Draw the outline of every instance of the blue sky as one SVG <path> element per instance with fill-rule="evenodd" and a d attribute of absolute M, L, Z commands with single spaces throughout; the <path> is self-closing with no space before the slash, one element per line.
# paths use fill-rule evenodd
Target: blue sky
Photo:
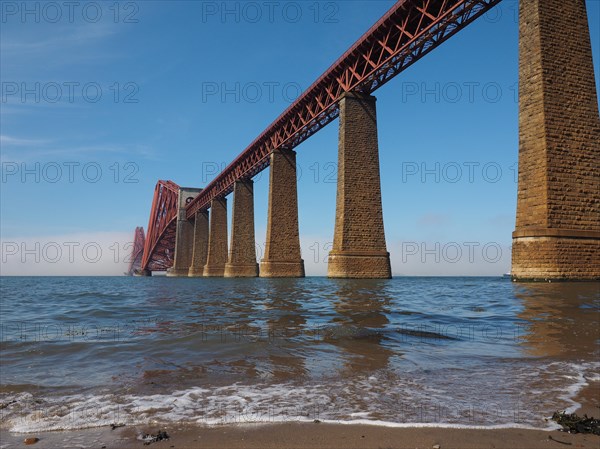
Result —
<path fill-rule="evenodd" d="M 146 227 L 155 181 L 168 178 L 183 186 L 203 187 L 217 169 L 230 162 L 306 88 L 395 2 L 370 0 L 330 2 L 233 2 L 152 1 L 112 3 L 82 2 L 71 11 L 62 3 L 28 2 L 25 16 L 22 2 L 4 2 L 0 36 L 2 93 L 0 141 L 2 169 L 0 223 L 3 246 L 2 274 L 118 274 L 123 271 L 124 255 L 136 225 Z M 395 274 L 434 275 L 460 275 L 499 274 L 508 271 L 516 204 L 518 40 L 517 1 L 507 0 L 377 91 L 383 204 L 387 241 Z M 303 252 L 308 274 L 324 274 L 335 215 L 335 165 L 337 157 L 337 121 L 298 147 L 300 224 Z M 266 236 L 268 169 L 255 180 L 256 233 L 259 252 Z M 600 1 L 587 1 L 598 85 L 600 54 Z M 103 258 L 82 257 L 79 250 L 92 242 L 103 251 Z M 65 242 L 77 242 L 72 259 L 67 257 Z M 39 262 L 23 253 L 24 248 L 42 253 Z"/>

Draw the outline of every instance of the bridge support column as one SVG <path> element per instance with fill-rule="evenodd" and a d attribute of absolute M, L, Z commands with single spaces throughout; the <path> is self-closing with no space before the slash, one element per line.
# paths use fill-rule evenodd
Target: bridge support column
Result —
<path fill-rule="evenodd" d="M 225 267 L 224 277 L 258 277 L 258 265 L 256 261 L 256 255 L 254 221 L 253 180 L 237 180 L 234 186 L 234 194 L 232 220 L 232 230 L 231 245 L 228 262 Z"/>
<path fill-rule="evenodd" d="M 267 231 L 265 255 L 260 265 L 260 276 L 273 278 L 298 277 L 305 277 L 304 262 L 301 257 L 299 234 L 297 190 L 296 165 L 296 153 L 292 150 L 276 150 L 271 154 L 270 165 L 270 181 Z"/>
<path fill-rule="evenodd" d="M 340 102 L 340 115 L 337 192 L 335 229 L 333 247 L 329 255 L 328 272 L 329 278 L 391 278 L 391 268 L 389 254 L 386 248 L 382 208 L 378 146 L 376 108 L 376 97 L 358 93 L 345 93 Z"/>
<path fill-rule="evenodd" d="M 208 211 L 200 211 L 195 214 L 192 263 L 188 273 L 189 277 L 202 277 L 204 272 L 204 267 L 207 261 L 209 233 L 209 216 Z"/>
<path fill-rule="evenodd" d="M 600 123 L 585 0 L 529 0 L 520 2 L 520 87 L 519 176 L 516 229 L 513 235 L 512 260 L 512 275 L 514 280 L 585 280 L 600 279 L 600 190 L 598 184 L 600 176 Z"/>
<path fill-rule="evenodd" d="M 223 277 L 228 255 L 227 249 L 228 245 L 227 220 L 227 202 L 226 198 L 217 198 L 212 200 L 210 210 L 210 222 L 207 261 L 203 273 L 204 277 Z"/>
<path fill-rule="evenodd" d="M 194 227 L 194 222 L 186 219 L 186 207 L 188 199 L 193 199 L 203 189 L 185 188 L 179 188 L 178 213 L 176 228 L 176 237 L 174 263 L 172 268 L 167 271 L 167 276 L 172 277 L 187 277 L 192 260 L 193 239 Z"/>

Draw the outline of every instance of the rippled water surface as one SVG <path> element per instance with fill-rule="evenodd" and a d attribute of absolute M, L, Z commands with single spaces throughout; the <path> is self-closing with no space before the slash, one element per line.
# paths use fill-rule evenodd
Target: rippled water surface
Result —
<path fill-rule="evenodd" d="M 0 398 L 1 428 L 19 431 L 83 428 L 111 424 L 179 421 L 204 424 L 309 420 L 372 421 L 400 424 L 453 424 L 467 426 L 549 426 L 544 418 L 557 409 L 574 408 L 574 395 L 588 380 L 598 380 L 600 284 L 514 284 L 503 278 L 398 278 L 388 281 L 343 281 L 318 278 L 283 280 L 172 279 L 155 278 L 1 278 Z"/>

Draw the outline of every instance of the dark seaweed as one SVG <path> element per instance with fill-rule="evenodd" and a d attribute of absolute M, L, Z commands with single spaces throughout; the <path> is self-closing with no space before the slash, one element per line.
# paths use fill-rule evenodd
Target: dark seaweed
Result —
<path fill-rule="evenodd" d="M 164 440 L 168 440 L 170 438 L 166 431 L 158 431 L 157 434 L 145 434 L 141 437 L 144 441 L 144 445 L 149 445 L 152 443 Z"/>
<path fill-rule="evenodd" d="M 563 412 L 555 412 L 552 417 L 553 420 L 563 427 L 563 431 L 571 433 L 578 433 L 600 435 L 600 420 L 592 418 L 588 418 L 587 415 L 580 417 L 576 414 L 567 414 Z"/>

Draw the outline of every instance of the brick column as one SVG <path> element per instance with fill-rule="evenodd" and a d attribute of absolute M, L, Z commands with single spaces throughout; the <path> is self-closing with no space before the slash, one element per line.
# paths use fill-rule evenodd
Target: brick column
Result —
<path fill-rule="evenodd" d="M 192 260 L 193 239 L 194 229 L 194 222 L 186 219 L 186 207 L 188 199 L 193 199 L 203 189 L 185 188 L 180 188 L 178 198 L 178 212 L 176 228 L 175 254 L 173 267 L 167 270 L 167 276 L 172 277 L 187 277 Z"/>
<path fill-rule="evenodd" d="M 209 215 L 208 211 L 200 211 L 196 213 L 195 218 L 193 244 L 192 263 L 188 273 L 189 277 L 202 277 L 204 272 L 204 267 L 207 261 L 209 233 Z"/>
<path fill-rule="evenodd" d="M 225 265 L 227 261 L 228 234 L 227 231 L 227 200 L 223 198 L 212 199 L 210 211 L 210 224 L 207 261 L 203 273 L 204 277 L 222 277 L 224 274 Z"/>
<path fill-rule="evenodd" d="M 528 0 L 520 2 L 520 29 L 519 176 L 516 229 L 513 234 L 512 275 L 515 280 L 583 280 L 600 279 L 600 123 L 585 0 Z"/>
<path fill-rule="evenodd" d="M 224 277 L 258 277 L 258 266 L 256 259 L 254 220 L 253 180 L 237 180 L 234 186 L 234 194 L 232 218 L 232 226 L 231 245 L 228 262 L 225 267 Z"/>
<path fill-rule="evenodd" d="M 301 258 L 299 235 L 297 191 L 296 166 L 296 153 L 291 150 L 276 150 L 271 154 L 270 167 L 270 180 L 267 231 L 265 254 L 260 266 L 260 277 L 305 277 L 304 262 Z"/>
<path fill-rule="evenodd" d="M 382 209 L 378 147 L 376 107 L 376 97 L 357 93 L 346 93 L 340 101 L 340 117 L 338 163 L 338 175 L 335 230 L 333 248 L 329 255 L 328 278 L 391 278 L 390 258 L 386 248 Z"/>

